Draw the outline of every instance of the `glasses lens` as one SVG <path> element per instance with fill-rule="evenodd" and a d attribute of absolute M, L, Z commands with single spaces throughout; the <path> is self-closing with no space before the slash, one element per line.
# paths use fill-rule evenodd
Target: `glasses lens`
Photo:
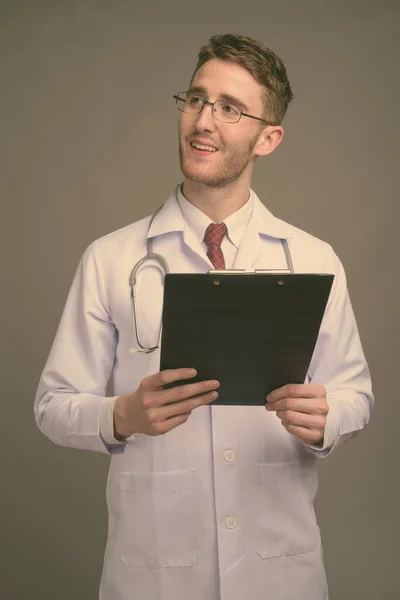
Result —
<path fill-rule="evenodd" d="M 191 93 L 189 94 L 185 92 L 181 92 L 175 97 L 176 101 L 177 107 L 180 111 L 190 113 L 199 113 L 203 106 L 203 99 L 201 96 Z"/>
<path fill-rule="evenodd" d="M 225 101 L 221 100 L 214 103 L 214 114 L 217 119 L 222 121 L 231 123 L 238 122 L 241 116 L 241 112 L 238 107 Z"/>
<path fill-rule="evenodd" d="M 184 93 L 179 93 L 179 94 L 175 96 L 176 104 L 177 108 L 181 111 L 184 111 L 185 104 L 186 100 L 185 95 Z"/>

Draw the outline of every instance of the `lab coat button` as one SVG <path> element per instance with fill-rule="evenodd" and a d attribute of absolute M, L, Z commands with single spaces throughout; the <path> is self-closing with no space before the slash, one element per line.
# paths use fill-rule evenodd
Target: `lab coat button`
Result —
<path fill-rule="evenodd" d="M 237 519 L 234 517 L 228 517 L 225 522 L 226 527 L 229 529 L 235 529 L 237 525 Z"/>
<path fill-rule="evenodd" d="M 224 458 L 226 462 L 230 463 L 235 461 L 236 455 L 234 451 L 232 450 L 226 450 L 224 453 Z"/>

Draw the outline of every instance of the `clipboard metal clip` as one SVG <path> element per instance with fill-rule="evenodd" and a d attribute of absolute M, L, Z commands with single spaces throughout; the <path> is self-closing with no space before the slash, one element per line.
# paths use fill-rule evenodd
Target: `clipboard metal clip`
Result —
<path fill-rule="evenodd" d="M 209 274 L 214 275 L 235 274 L 242 275 L 265 274 L 286 274 L 291 273 L 290 269 L 286 268 L 287 269 L 212 269 L 208 271 Z"/>

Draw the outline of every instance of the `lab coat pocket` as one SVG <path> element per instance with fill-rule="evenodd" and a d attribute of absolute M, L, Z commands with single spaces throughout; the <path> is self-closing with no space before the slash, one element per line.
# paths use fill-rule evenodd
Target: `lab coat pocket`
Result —
<path fill-rule="evenodd" d="M 316 522 L 313 501 L 317 487 L 317 483 L 314 459 L 304 459 L 285 463 L 256 464 L 256 482 L 255 507 L 257 552 L 263 559 L 280 556 L 301 553 L 310 552 L 319 547 L 321 542 L 319 528 Z"/>
<path fill-rule="evenodd" d="M 127 566 L 149 568 L 192 566 L 198 561 L 199 554 L 197 524 L 198 520 L 198 513 L 196 506 L 195 474 L 193 470 L 154 473 L 143 473 L 123 472 L 119 473 L 120 502 L 120 519 L 118 531 L 120 558 Z"/>

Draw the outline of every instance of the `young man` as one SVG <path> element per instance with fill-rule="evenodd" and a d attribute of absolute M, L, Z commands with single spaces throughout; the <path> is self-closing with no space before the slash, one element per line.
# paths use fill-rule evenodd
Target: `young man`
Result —
<path fill-rule="evenodd" d="M 334 448 L 358 432 L 368 421 L 373 401 L 370 380 L 348 295 L 343 267 L 329 245 L 272 216 L 249 187 L 256 158 L 270 154 L 283 139 L 282 120 L 292 96 L 284 65 L 273 52 L 249 38 L 232 35 L 213 36 L 202 50 L 188 91 L 175 96 L 179 111 L 179 153 L 184 180 L 153 219 L 149 217 L 94 242 L 85 253 L 78 268 L 50 356 L 40 380 L 35 405 L 37 424 L 57 444 L 111 453 L 112 457 L 107 487 L 109 530 L 100 594 L 101 600 L 244 600 L 322 600 L 328 598 L 320 538 L 313 507 L 317 487 L 316 456 L 326 457 Z M 159 351 L 140 352 L 157 345 L 162 303 L 162 283 L 150 260 L 138 269 L 134 320 L 130 285 L 133 267 L 147 252 L 149 239 L 173 272 L 205 273 L 211 268 L 287 268 L 281 239 L 287 240 L 296 273 L 332 273 L 336 275 L 305 384 L 290 383 L 270 394 L 265 407 L 209 406 L 218 393 L 219 382 L 206 381 L 165 389 L 166 383 L 195 376 L 187 364 L 178 370 L 159 372 Z M 115 397 L 104 396 L 109 375 L 113 375 Z"/>

